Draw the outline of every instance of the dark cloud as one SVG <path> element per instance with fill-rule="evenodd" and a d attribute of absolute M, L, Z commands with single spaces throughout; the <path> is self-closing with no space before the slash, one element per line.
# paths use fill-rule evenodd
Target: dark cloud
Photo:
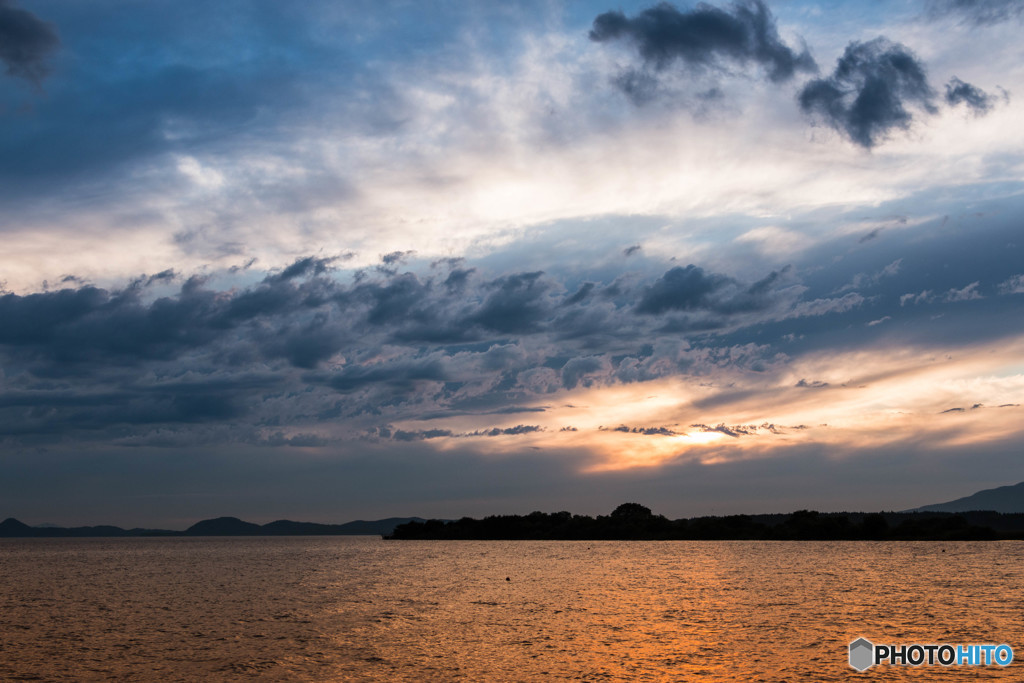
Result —
<path fill-rule="evenodd" d="M 54 26 L 26 10 L 16 7 L 14 0 L 0 0 L 0 60 L 5 64 L 7 75 L 24 78 L 38 85 L 50 72 L 49 61 L 60 45 L 60 40 Z"/>
<path fill-rule="evenodd" d="M 691 427 L 705 433 L 712 432 L 720 433 L 735 438 L 756 434 L 759 428 L 758 426 L 735 425 L 729 426 L 723 424 L 719 424 L 715 426 L 710 426 L 702 424 L 693 424 Z M 766 425 L 761 428 L 771 431 L 775 431 L 774 425 Z"/>
<path fill-rule="evenodd" d="M 148 361 L 172 360 L 191 350 L 216 347 L 219 342 L 242 342 L 234 336 L 241 327 L 272 318 L 288 322 L 270 332 L 258 325 L 245 330 L 246 342 L 259 347 L 262 357 L 292 357 L 300 367 L 308 367 L 330 353 L 312 348 L 322 339 L 331 317 L 315 310 L 329 303 L 342 306 L 348 305 L 338 284 L 322 276 L 323 260 L 301 259 L 280 274 L 269 276 L 258 286 L 226 294 L 207 289 L 202 278 L 193 277 L 185 281 L 176 295 L 149 300 L 148 286 L 173 280 L 173 271 L 137 279 L 122 290 L 110 291 L 89 285 L 21 296 L 11 293 L 0 296 L 0 314 L 6 323 L 0 330 L 0 345 L 21 361 L 33 361 L 33 372 L 45 374 L 77 373 L 102 364 L 131 365 Z"/>
<path fill-rule="evenodd" d="M 713 295 L 734 281 L 729 278 L 718 274 L 708 273 L 698 266 L 691 264 L 684 267 L 674 267 L 646 289 L 636 306 L 636 312 L 647 314 L 659 314 L 671 311 L 684 311 L 708 307 L 712 302 Z"/>
<path fill-rule="evenodd" d="M 420 307 L 431 299 L 432 284 L 428 281 L 424 282 L 411 272 L 394 276 L 383 283 L 371 283 L 359 286 L 357 293 L 366 298 L 372 303 L 366 318 L 370 323 L 376 325 L 392 324 L 422 315 Z"/>
<path fill-rule="evenodd" d="M 548 299 L 548 293 L 551 287 L 550 283 L 542 278 L 543 272 L 530 272 L 505 276 L 489 283 L 485 286 L 489 291 L 482 305 L 473 313 L 466 318 L 467 322 L 503 333 L 520 333 L 537 331 L 545 320 L 552 304 Z"/>
<path fill-rule="evenodd" d="M 320 275 L 329 271 L 333 262 L 338 259 L 335 257 L 324 258 L 308 257 L 298 259 L 293 263 L 284 269 L 277 277 L 279 280 L 289 280 L 308 275 Z"/>
<path fill-rule="evenodd" d="M 381 256 L 381 262 L 387 265 L 402 264 L 407 262 L 409 258 L 416 253 L 413 251 L 395 251 Z"/>
<path fill-rule="evenodd" d="M 189 429 L 220 428 L 246 415 L 255 396 L 280 384 L 277 378 L 239 373 L 233 377 L 215 376 L 189 381 L 171 377 L 155 383 L 151 377 L 109 377 L 100 382 L 94 374 L 90 381 L 79 384 L 65 380 L 58 384 L 45 381 L 32 383 L 14 377 L 13 385 L 28 386 L 27 390 L 6 392 L 0 399 L 0 436 L 17 437 L 55 442 L 75 433 L 85 440 L 95 438 L 118 439 L 146 434 L 151 428 L 184 427 Z M 229 440 L 239 435 L 224 434 Z"/>
<path fill-rule="evenodd" d="M 868 42 L 854 42 L 849 44 L 830 77 L 809 81 L 800 92 L 799 101 L 804 113 L 817 116 L 863 147 L 870 148 L 882 141 L 894 129 L 907 129 L 914 118 L 908 107 L 918 108 L 926 113 L 935 113 L 934 92 L 928 82 L 924 66 L 907 47 L 880 37 Z"/>
<path fill-rule="evenodd" d="M 151 276 L 146 279 L 146 285 L 148 286 L 160 282 L 168 282 L 173 281 L 176 277 L 176 272 L 172 269 L 167 269 Z M 72 281 L 74 280 L 74 276 L 66 276 L 64 282 Z"/>
<path fill-rule="evenodd" d="M 966 104 L 975 114 L 985 114 L 993 107 L 995 98 L 989 95 L 979 88 L 954 76 L 945 86 L 946 91 L 945 100 L 951 107 L 962 103 Z"/>
<path fill-rule="evenodd" d="M 740 288 L 730 296 L 719 303 L 716 309 L 718 313 L 730 314 L 751 312 L 767 309 L 775 303 L 774 296 L 777 288 L 792 269 L 788 265 L 778 271 L 772 271 L 769 275 L 745 288 Z"/>
<path fill-rule="evenodd" d="M 390 434 L 392 439 L 406 442 L 426 440 L 440 438 L 495 437 L 509 435 L 519 435 L 543 431 L 543 428 L 537 425 L 524 425 L 520 424 L 513 427 L 503 428 L 498 427 L 470 432 L 454 432 L 448 429 L 433 429 L 412 431 L 396 430 L 392 433 L 388 428 L 377 428 L 376 433 L 383 435 Z"/>
<path fill-rule="evenodd" d="M 870 241 L 877 238 L 881 234 L 883 230 L 882 228 L 875 228 L 868 233 L 863 236 L 857 241 L 862 244 Z"/>
<path fill-rule="evenodd" d="M 429 430 L 411 431 L 399 430 L 395 430 L 393 434 L 392 438 L 399 441 L 411 441 L 424 440 L 436 438 L 449 437 L 453 436 L 453 431 L 445 429 L 433 429 Z"/>
<path fill-rule="evenodd" d="M 607 373 L 611 369 L 608 359 L 602 356 L 590 356 L 570 359 L 561 369 L 561 378 L 563 386 L 568 389 L 572 389 L 580 385 L 589 386 L 593 383 L 594 378 Z"/>
<path fill-rule="evenodd" d="M 626 433 L 639 434 L 650 436 L 674 436 L 680 433 L 666 427 L 630 427 L 626 425 L 620 425 L 614 428 L 599 427 L 599 430 L 606 431 L 613 431 Z"/>
<path fill-rule="evenodd" d="M 728 276 L 709 272 L 692 264 L 685 267 L 674 267 L 651 285 L 645 288 L 636 305 L 636 313 L 656 315 L 677 311 L 698 311 L 719 315 L 731 315 L 764 310 L 774 305 L 777 291 L 777 286 L 789 271 L 789 267 L 770 273 L 766 278 L 747 286 Z M 672 322 L 678 329 L 713 329 L 723 324 L 722 320 L 704 318 L 691 320 L 679 318 Z"/>
<path fill-rule="evenodd" d="M 570 306 L 578 304 L 589 297 L 594 290 L 596 285 L 592 282 L 584 282 L 574 294 L 564 300 L 563 305 Z"/>
<path fill-rule="evenodd" d="M 330 387 L 340 392 L 353 392 L 369 387 L 383 387 L 387 389 L 393 389 L 408 393 L 413 391 L 419 382 L 445 382 L 449 377 L 444 365 L 437 356 L 424 358 L 403 359 L 399 361 L 385 362 L 367 365 L 356 365 L 347 367 L 341 371 L 327 377 L 327 382 Z"/>
<path fill-rule="evenodd" d="M 506 435 L 519 435 L 543 431 L 543 428 L 537 425 L 524 425 L 520 424 L 513 427 L 505 428 L 494 428 L 468 434 L 471 436 L 479 436 L 479 435 L 491 437 Z"/>
<path fill-rule="evenodd" d="M 1024 16 L 1024 4 L 1018 0 L 928 0 L 927 5 L 929 14 L 933 17 L 937 17 L 949 15 L 957 15 L 979 25 L 985 25 L 999 23 L 1017 17 Z"/>
<path fill-rule="evenodd" d="M 30 212 L 41 196 L 78 208 L 107 209 L 127 187 L 137 197 L 151 193 L 176 197 L 191 180 L 175 162 L 183 158 L 220 171 L 239 155 L 260 154 L 266 159 L 282 159 L 281 130 L 297 131 L 326 99 L 345 128 L 366 131 L 366 119 L 384 119 L 386 84 L 379 78 L 369 85 L 354 72 L 366 70 L 336 55 L 345 48 L 332 49 L 311 37 L 313 8 L 279 9 L 270 5 L 206 4 L 183 11 L 180 3 L 105 4 L 48 2 L 46 17 L 61 26 L 61 45 L 73 58 L 60 60 L 61 78 L 46 81 L 47 96 L 32 103 L 30 116 L 6 116 L 0 135 L 0 196 L 9 211 L 17 207 Z M 302 178 L 258 171 L 232 178 L 230 204 L 216 209 L 236 220 L 249 209 L 261 213 L 307 211 L 350 195 L 355 189 L 315 151 L 302 154 Z M 235 240 L 223 216 L 210 219 L 219 229 L 197 224 L 182 232 L 180 244 L 199 250 L 231 247 Z M 18 51 L 21 67 L 36 79 L 45 73 L 46 53 Z M 7 19 L 0 19 L 0 59 L 11 49 Z M 329 81 L 349 94 L 362 90 L 363 97 L 326 97 Z M 0 5 L 2 18 L 21 11 L 5 0 Z M 356 112 L 360 101 L 372 101 L 377 111 Z"/>
<path fill-rule="evenodd" d="M 806 49 L 799 54 L 780 40 L 773 15 L 761 0 L 748 0 L 734 4 L 728 11 L 702 3 L 692 10 L 682 12 L 667 2 L 644 10 L 630 19 L 618 11 L 605 12 L 595 19 L 588 37 L 596 43 L 627 39 L 635 46 L 646 64 L 662 71 L 678 61 L 690 68 L 722 70 L 726 63 L 756 64 L 764 68 L 772 82 L 788 81 L 798 71 L 813 71 L 816 67 Z M 653 86 L 649 75 L 633 75 L 619 86 L 641 96 Z"/>
<path fill-rule="evenodd" d="M 451 291 L 460 291 L 465 288 L 469 278 L 475 271 L 474 268 L 465 269 L 457 268 L 453 268 L 444 282 L 444 286 Z"/>
<path fill-rule="evenodd" d="M 448 286 L 449 271 L 351 274 L 335 269 L 329 257 L 305 257 L 257 281 L 254 272 L 190 277 L 167 270 L 108 290 L 70 277 L 57 289 L 28 294 L 0 293 L 0 365 L 5 383 L 0 395 L 0 433 L 24 443 L 65 438 L 121 440 L 130 444 L 266 443 L 273 433 L 315 434 L 319 427 L 357 435 L 382 422 L 542 410 L 537 401 L 561 390 L 645 381 L 678 375 L 711 376 L 725 368 L 746 374 L 783 367 L 791 355 L 861 345 L 886 332 L 918 340 L 969 340 L 1020 333 L 1019 316 L 1012 315 L 1017 297 L 993 294 L 1018 290 L 1019 257 L 1010 247 L 1018 226 L 1007 222 L 1005 230 L 955 232 L 957 260 L 949 262 L 946 238 L 905 243 L 897 232 L 883 246 L 878 239 L 828 268 L 782 268 L 752 282 L 692 264 L 654 274 L 645 259 L 627 277 L 606 268 L 563 275 L 536 271 L 490 275 L 451 263 L 463 275 L 457 288 Z M 927 306 L 900 306 L 900 294 L 912 290 Z M 851 282 L 873 289 L 871 297 L 845 291 Z M 799 386 L 825 386 L 808 376 Z M 952 263 L 937 274 L 933 263 Z M 835 243 L 848 250 L 848 235 Z M 970 325 L 952 324 L 970 315 Z M 907 254 L 894 262 L 893 249 Z M 833 251 L 812 258 L 819 264 Z"/>

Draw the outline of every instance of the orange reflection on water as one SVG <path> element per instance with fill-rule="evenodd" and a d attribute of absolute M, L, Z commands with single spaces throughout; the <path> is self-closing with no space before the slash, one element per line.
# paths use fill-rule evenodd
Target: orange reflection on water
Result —
<path fill-rule="evenodd" d="M 411 680 L 418 673 L 432 680 L 846 681 L 854 672 L 847 666 L 847 643 L 862 635 L 877 642 L 1002 642 L 1016 639 L 1024 622 L 1020 599 L 1005 592 L 1021 578 L 1022 544 L 953 543 L 647 542 L 429 542 L 400 542 L 392 561 L 403 580 L 394 585 L 381 578 L 375 589 L 338 608 L 366 627 L 338 635 L 344 648 L 360 642 L 366 654 L 363 666 L 352 670 L 365 680 Z M 886 668 L 873 671 L 888 680 L 943 681 L 955 676 L 974 678 L 979 671 L 938 668 Z M 991 679 L 1018 680 L 1018 670 L 984 670 Z"/>
<path fill-rule="evenodd" d="M 1018 588 L 1024 581 L 1024 544 L 1018 542 L 900 543 L 846 542 L 494 542 L 386 541 L 370 537 L 259 538 L 0 539 L 0 645 L 0 680 L 94 680 L 511 681 L 844 681 L 855 675 L 847 665 L 847 644 L 861 635 L 876 643 L 1008 643 L 1021 653 L 1024 607 Z M 954 678 L 1018 681 L 1021 663 L 1005 669 L 881 668 L 869 671 L 874 680 L 944 681 Z"/>

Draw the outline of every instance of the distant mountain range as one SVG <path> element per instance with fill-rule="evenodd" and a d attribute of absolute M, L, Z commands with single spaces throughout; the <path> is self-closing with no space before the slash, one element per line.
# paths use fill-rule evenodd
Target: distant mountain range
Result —
<path fill-rule="evenodd" d="M 371 521 L 357 520 L 342 524 L 325 524 L 280 520 L 261 525 L 250 523 L 234 517 L 220 517 L 201 521 L 182 531 L 137 528 L 125 529 L 114 526 L 91 526 L 67 528 L 52 525 L 30 526 L 10 517 L 0 523 L 0 537 L 132 537 L 155 536 L 295 536 L 321 535 L 377 535 L 392 536 L 397 526 L 411 522 L 427 522 L 421 517 L 395 517 Z M 1017 484 L 984 490 L 949 502 L 927 505 L 897 513 L 884 513 L 889 516 L 911 513 L 959 513 L 975 511 L 993 511 L 1004 514 L 1024 513 L 1024 481 Z M 760 515 L 754 517 L 761 522 L 775 524 L 786 515 Z M 986 518 L 985 525 L 998 529 L 1010 522 L 993 523 Z"/>
<path fill-rule="evenodd" d="M 1018 484 L 999 487 L 980 491 L 971 495 L 944 503 L 932 504 L 913 509 L 907 512 L 961 512 L 983 510 L 988 510 L 1003 513 L 1024 513 L 1024 481 Z"/>
<path fill-rule="evenodd" d="M 390 535 L 398 525 L 413 521 L 426 521 L 418 517 L 390 518 L 370 521 L 358 520 L 342 524 L 324 524 L 279 520 L 263 525 L 254 524 L 234 517 L 221 517 L 201 521 L 182 531 L 135 528 L 126 530 L 115 526 L 91 526 L 67 528 L 50 525 L 35 527 L 25 524 L 14 518 L 9 518 L 0 523 L 0 537 L 129 537 L 152 536 L 292 536 L 315 535 Z"/>

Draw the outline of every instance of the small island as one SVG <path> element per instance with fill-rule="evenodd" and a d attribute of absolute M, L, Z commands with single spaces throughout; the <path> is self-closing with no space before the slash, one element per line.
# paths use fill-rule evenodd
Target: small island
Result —
<path fill-rule="evenodd" d="M 593 517 L 563 511 L 553 513 L 533 512 L 527 515 L 498 515 L 477 519 L 466 517 L 452 521 L 437 520 L 413 521 L 398 525 L 386 539 L 405 540 L 786 540 L 864 540 L 929 541 L 1024 540 L 1024 514 L 987 511 L 949 512 L 920 512 L 826 513 L 802 510 L 787 514 L 709 516 L 670 520 L 637 503 L 623 503 L 609 515 Z"/>

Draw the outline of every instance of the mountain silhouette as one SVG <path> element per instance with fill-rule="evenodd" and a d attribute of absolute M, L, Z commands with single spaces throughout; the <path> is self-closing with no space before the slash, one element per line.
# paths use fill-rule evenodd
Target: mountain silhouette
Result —
<path fill-rule="evenodd" d="M 126 530 L 119 527 L 106 525 L 67 528 L 53 525 L 39 526 L 29 526 L 14 518 L 8 518 L 0 523 L 0 538 L 35 537 L 113 537 L 136 536 L 283 536 L 306 535 L 390 535 L 398 525 L 410 522 L 424 522 L 422 517 L 395 517 L 378 520 L 357 520 L 341 524 L 326 524 L 278 520 L 262 526 L 233 517 L 220 517 L 200 521 L 183 531 L 137 528 Z"/>
<path fill-rule="evenodd" d="M 185 535 L 195 536 L 199 535 L 204 536 L 208 535 L 217 536 L 258 535 L 262 532 L 260 525 L 244 521 L 234 517 L 219 517 L 198 522 L 187 529 Z"/>
<path fill-rule="evenodd" d="M 947 502 L 923 506 L 909 511 L 932 512 L 959 512 L 989 510 L 1004 513 L 1024 513 L 1024 482 L 1016 484 L 983 490 L 968 496 Z"/>
<path fill-rule="evenodd" d="M 33 529 L 27 525 L 14 518 L 8 518 L 0 523 L 0 536 L 8 537 L 31 536 Z"/>

